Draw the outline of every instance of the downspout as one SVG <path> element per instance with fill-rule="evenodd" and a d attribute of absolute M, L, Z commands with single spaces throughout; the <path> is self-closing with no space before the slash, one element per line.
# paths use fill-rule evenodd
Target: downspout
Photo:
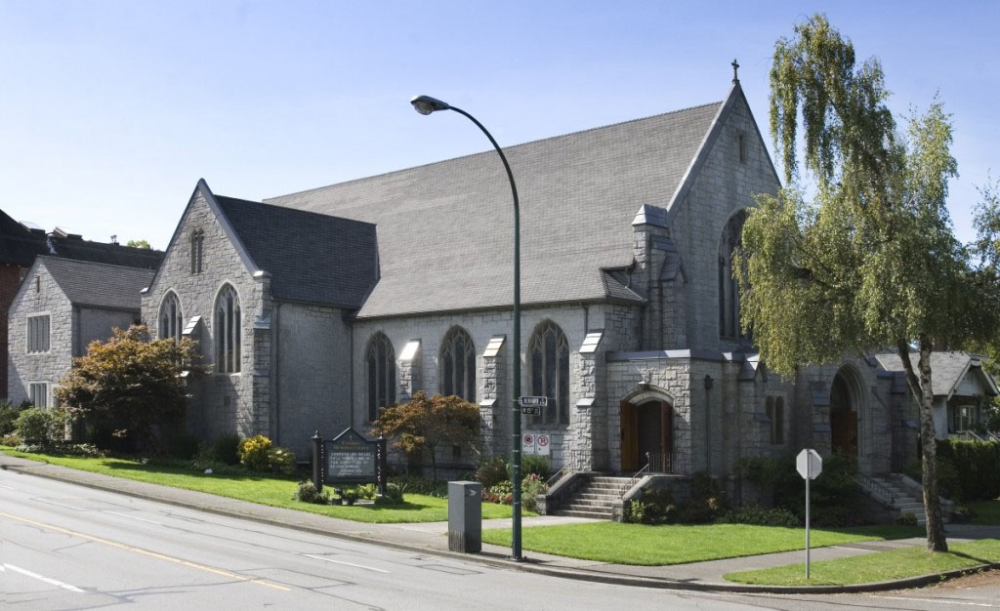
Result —
<path fill-rule="evenodd" d="M 352 322 L 349 322 L 349 367 L 349 422 L 350 428 L 354 428 L 355 396 L 355 387 L 354 383 L 355 375 L 354 344 L 354 326 Z"/>
<path fill-rule="evenodd" d="M 274 348 L 272 379 L 272 384 L 274 388 L 275 439 L 279 445 L 283 445 L 281 442 L 281 407 L 280 384 L 280 365 L 281 361 L 280 342 L 280 318 L 281 302 L 276 302 L 274 320 L 272 324 L 272 337 Z"/>

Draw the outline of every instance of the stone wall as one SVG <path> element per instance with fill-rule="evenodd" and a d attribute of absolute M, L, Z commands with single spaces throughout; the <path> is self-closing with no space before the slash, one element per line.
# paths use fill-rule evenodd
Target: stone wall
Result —
<path fill-rule="evenodd" d="M 726 224 L 735 213 L 754 204 L 753 195 L 763 193 L 775 193 L 780 186 L 772 170 L 764 144 L 758 137 L 749 107 L 740 99 L 736 103 L 686 199 L 674 218 L 670 233 L 680 249 L 688 281 L 681 294 L 686 302 L 683 310 L 687 320 L 686 339 L 688 345 L 697 348 L 729 350 L 735 347 L 732 343 L 721 341 L 718 323 L 718 251 Z M 739 136 L 746 138 L 746 162 L 740 162 Z M 664 346 L 668 348 L 684 348 L 689 346 Z"/>
<path fill-rule="evenodd" d="M 29 399 L 29 383 L 48 383 L 49 405 L 53 404 L 52 391 L 64 375 L 70 370 L 72 363 L 74 339 L 73 328 L 73 306 L 40 260 L 36 260 L 11 305 L 8 330 L 10 363 L 9 376 L 9 400 L 15 404 Z M 50 316 L 50 350 L 44 353 L 27 354 L 27 316 L 46 313 Z"/>
<path fill-rule="evenodd" d="M 85 355 L 91 342 L 96 341 L 105 342 L 113 335 L 113 329 L 127 329 L 134 323 L 140 319 L 141 315 L 139 311 L 127 311 L 78 307 L 76 311 L 76 331 L 74 335 L 73 352 L 75 357 Z"/>
<path fill-rule="evenodd" d="M 201 320 L 192 338 L 198 341 L 204 362 L 214 368 L 212 373 L 188 380 L 193 396 L 188 412 L 190 429 L 209 439 L 225 434 L 250 435 L 260 433 L 272 435 L 269 400 L 271 347 L 270 342 L 270 320 L 272 312 L 268 276 L 247 268 L 202 193 L 197 191 L 181 221 L 156 278 L 143 298 L 142 316 L 152 332 L 156 334 L 160 306 L 167 292 L 172 290 L 178 295 L 185 324 L 198 315 Z M 241 371 L 235 375 L 215 372 L 214 313 L 216 299 L 225 284 L 233 285 L 239 297 L 243 325 Z M 192 232 L 198 229 L 204 232 L 202 273 L 192 273 L 190 256 Z"/>
<path fill-rule="evenodd" d="M 310 439 L 317 429 L 324 438 L 333 438 L 350 425 L 350 331 L 344 321 L 342 310 L 326 307 L 281 303 L 276 307 L 277 345 L 276 397 L 276 443 L 294 450 L 299 460 L 307 460 L 311 454 Z"/>

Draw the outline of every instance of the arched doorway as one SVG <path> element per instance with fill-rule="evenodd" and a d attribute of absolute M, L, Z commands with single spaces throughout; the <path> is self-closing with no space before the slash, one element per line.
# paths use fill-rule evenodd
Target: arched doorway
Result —
<path fill-rule="evenodd" d="M 669 471 L 673 443 L 672 434 L 672 406 L 666 400 L 645 400 L 637 404 L 624 400 L 621 405 L 621 468 L 623 472 L 634 472 L 647 464 L 647 459 L 652 465 L 654 471 Z"/>
<path fill-rule="evenodd" d="M 830 422 L 832 451 L 836 454 L 841 454 L 856 462 L 858 455 L 858 404 L 852 378 L 848 372 L 841 370 L 835 377 L 831 388 L 830 405 Z"/>

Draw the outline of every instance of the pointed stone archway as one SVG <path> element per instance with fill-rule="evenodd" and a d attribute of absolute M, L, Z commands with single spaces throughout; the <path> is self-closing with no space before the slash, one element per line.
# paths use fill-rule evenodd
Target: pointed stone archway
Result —
<path fill-rule="evenodd" d="M 833 379 L 830 392 L 830 423 L 831 447 L 833 454 L 844 456 L 866 471 L 869 466 L 862 458 L 868 456 L 865 446 L 865 429 L 867 422 L 865 416 L 868 410 L 867 397 L 859 373 L 851 365 L 845 365 L 838 370 Z"/>
<path fill-rule="evenodd" d="M 635 472 L 651 461 L 659 469 L 665 469 L 669 464 L 669 458 L 673 451 L 673 400 L 666 392 L 650 389 L 641 389 L 622 399 L 620 406 L 621 470 L 625 473 Z"/>

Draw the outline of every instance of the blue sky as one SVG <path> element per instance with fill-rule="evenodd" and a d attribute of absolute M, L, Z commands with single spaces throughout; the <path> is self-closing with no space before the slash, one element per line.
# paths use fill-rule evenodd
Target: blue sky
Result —
<path fill-rule="evenodd" d="M 732 58 L 739 57 L 741 80 L 763 132 L 767 135 L 767 77 L 774 41 L 815 10 L 825 10 L 833 24 L 854 41 L 859 57 L 878 56 L 883 62 L 895 112 L 926 107 L 938 91 L 956 125 L 954 149 L 961 176 L 952 187 L 951 210 L 959 238 L 972 239 L 971 210 L 990 167 L 1000 176 L 1000 124 L 993 109 L 1000 90 L 1000 2 L 537 2 L 284 2 L 0 1 L 0 209 L 50 229 L 58 224 L 97 240 L 143 238 L 164 249 L 197 180 L 203 176 L 217 193 L 254 200 L 488 149 L 489 145 L 473 126 L 456 115 L 417 116 L 407 102 L 416 93 L 434 95 L 469 110 L 488 126 L 503 146 L 720 100 L 729 88 Z"/>

